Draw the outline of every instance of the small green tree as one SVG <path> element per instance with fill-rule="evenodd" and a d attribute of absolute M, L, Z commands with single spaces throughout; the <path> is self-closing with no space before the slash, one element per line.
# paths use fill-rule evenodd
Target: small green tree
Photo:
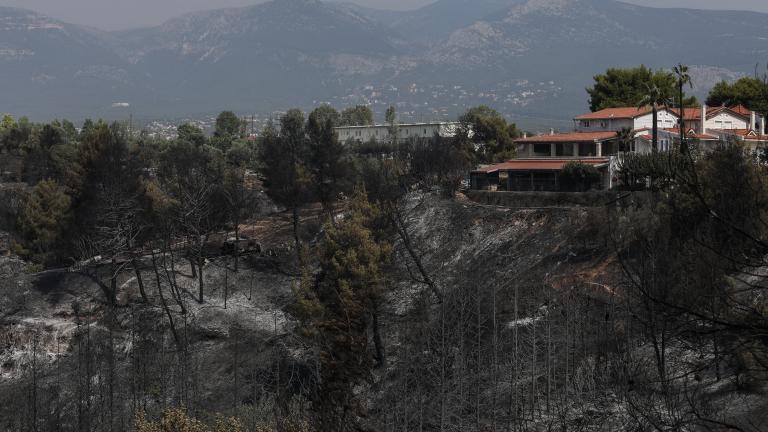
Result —
<path fill-rule="evenodd" d="M 330 215 L 332 205 L 338 197 L 339 193 L 351 189 L 349 184 L 351 169 L 347 156 L 347 149 L 339 140 L 334 128 L 338 123 L 340 118 L 338 113 L 332 108 L 328 106 L 322 106 L 310 113 L 307 124 L 307 133 L 309 138 L 308 151 L 306 165 L 312 177 L 312 183 L 315 194 Z"/>
<path fill-rule="evenodd" d="M 600 183 L 601 177 L 601 173 L 592 165 L 573 161 L 565 164 L 559 175 L 560 186 L 562 190 L 571 191 L 587 191 Z"/>
<path fill-rule="evenodd" d="M 6 131 L 16 126 L 16 123 L 13 117 L 9 114 L 4 114 L 2 118 L 2 120 L 0 120 L 0 131 Z"/>
<path fill-rule="evenodd" d="M 242 122 L 233 111 L 223 111 L 217 116 L 214 135 L 220 137 L 228 136 L 232 138 L 240 137 L 242 129 Z"/>
<path fill-rule="evenodd" d="M 237 139 L 244 138 L 245 134 L 245 128 L 243 123 L 232 111 L 224 111 L 217 117 L 215 130 L 213 136 L 210 140 L 211 145 L 216 148 L 225 153 L 230 149 L 232 145 Z"/>
<path fill-rule="evenodd" d="M 349 209 L 340 222 L 325 224 L 324 237 L 318 251 L 320 271 L 316 276 L 306 276 L 298 293 L 298 309 L 306 333 L 320 348 L 320 386 L 314 407 L 319 419 L 319 430 L 325 432 L 354 430 L 355 419 L 361 412 L 362 406 L 354 391 L 355 386 L 369 379 L 374 356 L 382 366 L 386 360 L 379 325 L 379 308 L 387 281 L 384 271 L 390 260 L 392 247 L 377 235 L 376 226 L 381 216 L 379 209 L 368 202 L 364 192 L 358 191 L 353 196 Z M 369 352 L 368 330 L 373 332 L 374 353 Z"/>
<path fill-rule="evenodd" d="M 22 235 L 23 254 L 36 262 L 47 265 L 57 262 L 61 258 L 56 254 L 60 250 L 63 234 L 68 227 L 71 216 L 71 207 L 72 201 L 63 188 L 54 181 L 50 180 L 43 180 L 35 186 L 25 203 L 20 215 L 19 224 Z"/>
<path fill-rule="evenodd" d="M 207 140 L 202 130 L 194 125 L 187 123 L 180 125 L 177 129 L 177 141 L 187 142 L 196 146 L 202 146 L 206 144 Z"/>
<path fill-rule="evenodd" d="M 385 120 L 387 124 L 393 124 L 395 123 L 397 119 L 397 115 L 396 110 L 394 106 L 389 106 L 386 111 L 385 116 Z"/>
<path fill-rule="evenodd" d="M 369 107 L 364 105 L 357 105 L 357 106 L 348 108 L 342 111 L 341 116 L 340 125 L 345 126 L 365 126 L 374 124 L 374 118 L 373 113 Z"/>
<path fill-rule="evenodd" d="M 472 143 L 478 148 L 479 158 L 482 162 L 500 162 L 514 158 L 516 154 L 514 141 L 520 134 L 515 124 L 509 124 L 499 112 L 485 105 L 481 105 L 468 110 L 458 119 L 462 126 L 459 132 L 459 138 Z"/>
<path fill-rule="evenodd" d="M 30 142 L 34 135 L 34 126 L 27 118 L 23 117 L 14 123 L 9 122 L 5 123 L 8 127 L 0 131 L 0 143 L 7 151 L 16 152 L 23 150 L 27 150 L 31 147 Z"/>
<path fill-rule="evenodd" d="M 308 151 L 308 141 L 305 129 L 303 113 L 297 109 L 292 109 L 287 112 L 280 122 L 281 127 L 279 133 L 272 125 L 268 125 L 263 131 L 259 156 L 268 196 L 277 203 L 284 206 L 292 212 L 293 218 L 293 233 L 298 256 L 301 262 L 301 242 L 299 234 L 299 212 L 301 208 L 311 198 L 312 178 L 306 163 Z"/>

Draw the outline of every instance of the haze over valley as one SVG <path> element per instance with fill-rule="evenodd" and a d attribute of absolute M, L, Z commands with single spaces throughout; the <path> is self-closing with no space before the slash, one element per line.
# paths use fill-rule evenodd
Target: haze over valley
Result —
<path fill-rule="evenodd" d="M 360 103 L 371 104 L 380 116 L 388 104 L 396 104 L 406 119 L 453 119 L 467 107 L 483 103 L 493 105 L 518 124 L 534 129 L 554 123 L 567 128 L 570 114 L 585 110 L 584 89 L 595 75 L 610 66 L 646 65 L 661 68 L 681 61 L 692 66 L 696 94 L 702 96 L 718 81 L 753 74 L 757 63 L 768 57 L 768 15 L 752 12 L 704 11 L 648 8 L 607 0 L 442 0 L 411 11 L 384 11 L 343 3 L 326 3 L 313 0 L 279 0 L 258 5 L 193 13 L 147 28 L 110 32 L 70 24 L 27 10 L 0 8 L 0 59 L 5 77 L 0 84 L 5 111 L 38 119 L 96 117 L 150 119 L 214 114 L 225 106 L 245 115 L 253 113 L 264 115 L 293 106 L 310 107 L 326 101 L 339 108 Z"/>

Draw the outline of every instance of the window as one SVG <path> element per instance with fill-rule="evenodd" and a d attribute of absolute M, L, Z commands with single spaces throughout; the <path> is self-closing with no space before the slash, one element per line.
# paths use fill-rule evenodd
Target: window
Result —
<path fill-rule="evenodd" d="M 602 156 L 609 156 L 617 154 L 619 150 L 619 145 L 618 141 L 606 141 L 602 142 L 602 146 L 601 153 Z"/>
<path fill-rule="evenodd" d="M 551 155 L 551 148 L 550 144 L 534 144 L 534 153 L 537 155 Z"/>
<path fill-rule="evenodd" d="M 593 141 L 593 143 L 580 143 L 579 146 L 579 156 L 596 156 L 596 145 Z"/>
<path fill-rule="evenodd" d="M 587 128 L 590 127 L 590 121 L 582 121 L 582 126 Z"/>
<path fill-rule="evenodd" d="M 559 143 L 557 144 L 556 145 L 556 155 L 559 156 L 573 156 L 573 144 L 571 143 Z"/>
<path fill-rule="evenodd" d="M 601 121 L 600 124 L 601 128 L 606 128 L 607 126 L 607 122 L 603 121 Z"/>

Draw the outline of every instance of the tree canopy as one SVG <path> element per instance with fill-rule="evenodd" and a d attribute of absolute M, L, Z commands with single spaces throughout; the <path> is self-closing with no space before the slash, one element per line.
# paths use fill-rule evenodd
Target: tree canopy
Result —
<path fill-rule="evenodd" d="M 374 125 L 374 118 L 372 110 L 368 106 L 362 105 L 357 105 L 357 106 L 348 108 L 342 111 L 341 116 L 341 126 L 357 126 Z"/>
<path fill-rule="evenodd" d="M 674 75 L 666 71 L 661 70 L 655 71 L 643 65 L 635 68 L 609 68 L 605 73 L 594 76 L 594 85 L 586 89 L 589 96 L 590 108 L 593 112 L 608 108 L 621 107 L 634 107 L 640 104 L 647 92 L 648 86 L 657 86 L 661 92 L 667 95 L 672 99 L 675 106 L 679 105 L 677 101 L 677 81 Z M 698 100 L 694 97 L 686 97 L 683 104 L 690 107 L 698 106 Z"/>
<path fill-rule="evenodd" d="M 508 124 L 505 118 L 497 111 L 485 105 L 469 108 L 459 119 L 463 129 L 459 132 L 460 138 L 474 143 L 478 150 L 478 157 L 483 162 L 496 162 L 508 160 L 515 156 L 514 140 L 521 134 L 514 123 Z"/>
<path fill-rule="evenodd" d="M 216 127 L 214 135 L 218 137 L 228 136 L 231 137 L 238 137 L 241 135 L 242 123 L 240 119 L 231 111 L 223 111 L 218 116 L 216 120 Z"/>
<path fill-rule="evenodd" d="M 206 141 L 206 137 L 201 129 L 189 123 L 181 124 L 177 129 L 177 134 L 178 140 L 199 146 L 205 145 Z"/>
<path fill-rule="evenodd" d="M 732 106 L 741 104 L 764 115 L 768 115 L 768 81 L 764 79 L 752 77 L 744 77 L 732 83 L 724 81 L 717 84 L 709 93 L 706 103 L 711 106 Z"/>

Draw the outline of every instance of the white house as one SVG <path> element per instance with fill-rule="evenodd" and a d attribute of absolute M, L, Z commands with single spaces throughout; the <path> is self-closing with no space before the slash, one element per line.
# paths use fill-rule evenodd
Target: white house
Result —
<path fill-rule="evenodd" d="M 741 105 L 733 107 L 709 107 L 704 105 L 699 108 L 684 108 L 683 113 L 683 119 L 686 130 L 691 129 L 702 135 L 721 130 L 754 130 L 760 134 L 765 135 L 765 118 Z M 651 108 L 622 107 L 606 109 L 574 117 L 575 131 L 616 131 L 626 128 L 636 130 L 651 129 L 653 125 L 653 116 Z M 680 113 L 678 108 L 659 108 L 657 115 L 657 125 L 659 129 L 669 129 L 680 128 Z"/>
<path fill-rule="evenodd" d="M 429 122 L 427 123 L 422 123 L 400 124 L 396 126 L 398 140 L 406 140 L 412 138 L 430 138 L 436 135 L 441 137 L 448 138 L 456 136 L 461 123 L 453 122 Z M 387 142 L 391 140 L 390 131 L 390 125 L 384 124 L 379 125 L 359 126 L 344 126 L 335 128 L 340 141 L 345 142 L 350 140 L 361 143 L 373 141 L 376 142 Z"/>
<path fill-rule="evenodd" d="M 613 188 L 616 163 L 622 153 L 650 153 L 652 149 L 653 112 L 651 108 L 621 107 L 607 109 L 574 117 L 574 131 L 527 137 L 516 140 L 518 160 L 485 167 L 472 173 L 472 187 L 484 189 L 525 190 L 556 190 L 560 187 L 559 180 L 560 171 L 569 162 L 575 161 L 594 166 L 603 174 L 602 187 Z M 689 143 L 704 149 L 723 141 L 734 140 L 740 141 L 753 150 L 768 147 L 768 136 L 766 132 L 766 119 L 743 106 L 729 107 L 709 107 L 705 105 L 700 108 L 687 108 L 683 110 L 684 129 Z M 658 151 L 670 151 L 679 140 L 681 129 L 679 108 L 660 108 L 657 113 Z M 619 138 L 621 129 L 629 129 L 632 139 L 622 143 Z"/>
<path fill-rule="evenodd" d="M 578 116 L 574 118 L 575 126 L 575 131 L 618 131 L 625 128 L 636 130 L 650 129 L 653 125 L 653 116 L 651 107 L 642 108 L 632 107 L 623 107 L 619 108 L 610 108 L 591 113 Z M 672 128 L 676 126 L 678 122 L 678 115 L 671 110 L 662 109 L 658 111 L 658 124 L 659 128 Z"/>

